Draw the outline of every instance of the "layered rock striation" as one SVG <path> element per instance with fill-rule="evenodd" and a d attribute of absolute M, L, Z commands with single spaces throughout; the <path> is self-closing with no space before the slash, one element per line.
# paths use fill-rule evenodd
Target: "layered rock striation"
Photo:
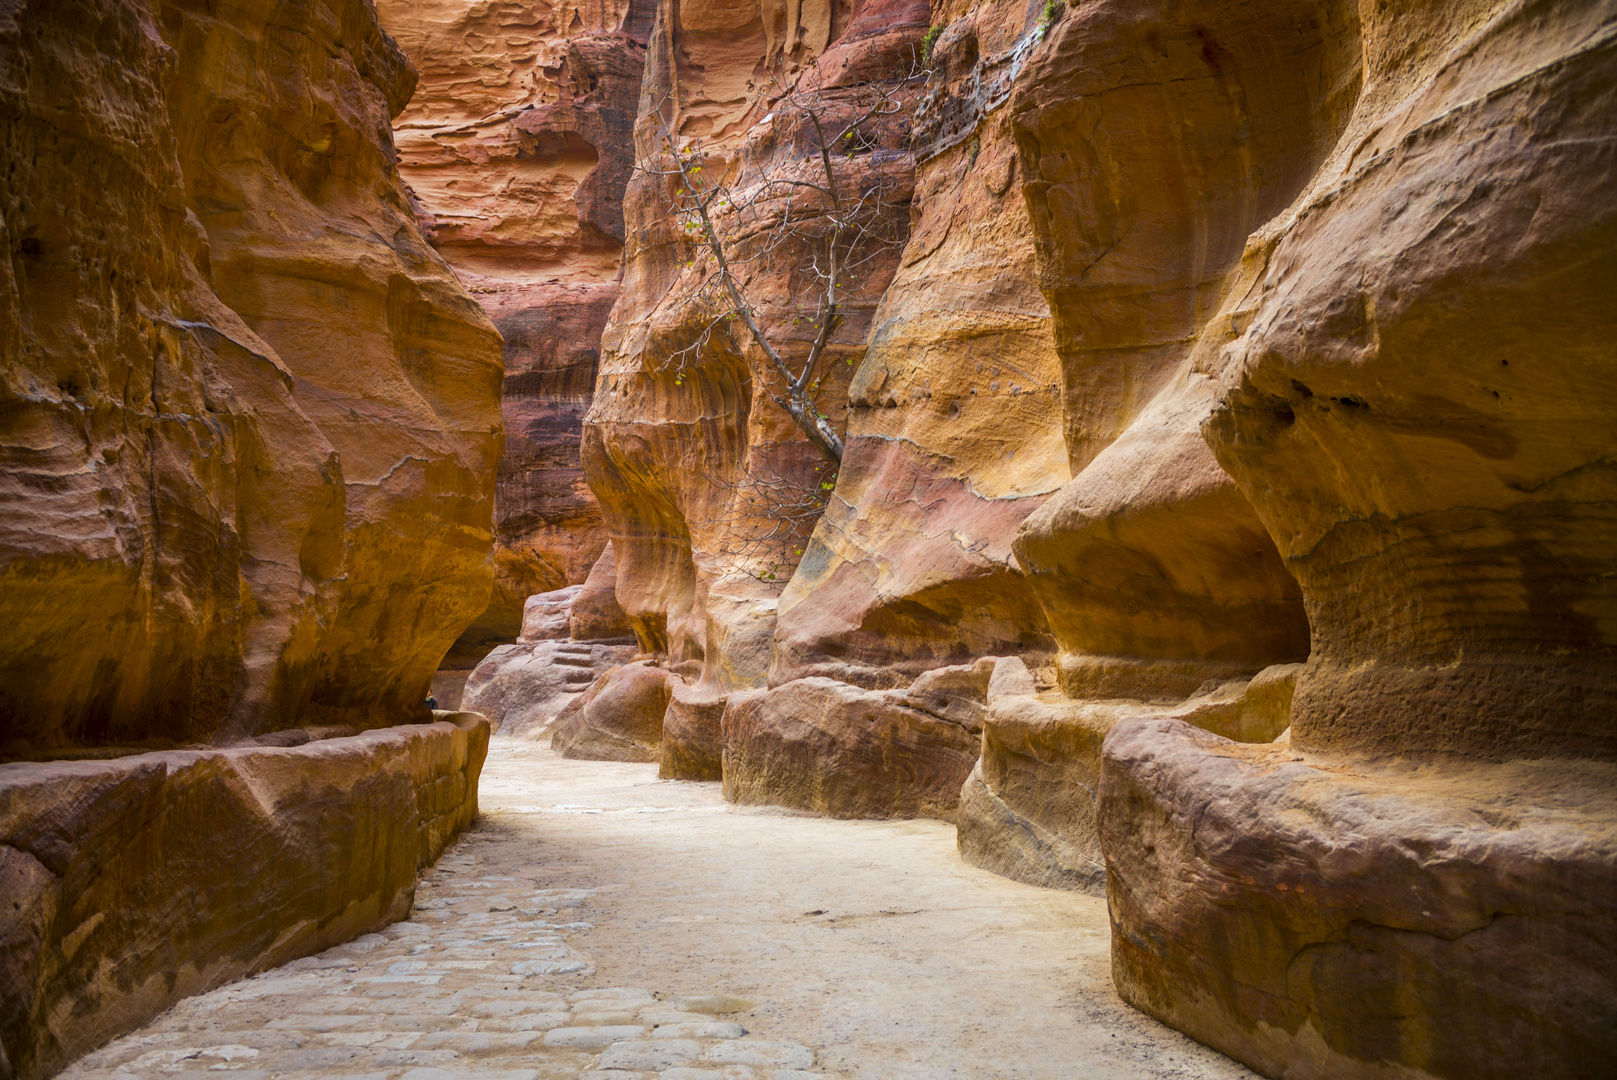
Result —
<path fill-rule="evenodd" d="M 421 716 L 433 667 L 485 601 L 491 575 L 489 515 L 501 438 L 498 335 L 422 237 L 395 168 L 388 122 L 411 95 L 415 72 L 361 0 L 326 0 L 286 10 L 248 0 L 214 5 L 100 1 L 15 5 L 0 17 L 0 153 L 8 173 L 0 208 L 0 547 L 1 736 L 14 754 L 74 745 L 231 739 L 305 722 L 369 727 Z"/>
<path fill-rule="evenodd" d="M 1020 524 L 1071 476 L 1062 436 L 1061 368 L 1048 305 L 1039 291 L 1030 217 L 1020 195 L 1023 172 L 1002 94 L 980 92 L 984 71 L 999 73 L 1038 35 L 1037 14 L 1016 5 L 981 5 L 941 30 L 931 43 L 925 92 L 909 111 L 916 170 L 912 233 L 871 321 L 867 351 L 849 386 L 845 454 L 834 497 L 781 601 L 770 684 L 816 674 L 875 689 L 902 687 L 922 671 L 985 655 L 1053 650 L 1049 623 L 1012 558 L 1010 542 Z"/>
<path fill-rule="evenodd" d="M 643 648 L 671 672 L 659 754 L 670 776 L 723 776 L 730 797 L 846 815 L 930 814 L 957 820 L 965 858 L 1028 882 L 1109 891 L 1118 990 L 1133 1003 L 1273 1076 L 1508 1075 L 1535 1059 L 1566 1075 L 1599 1075 L 1612 1067 L 1609 978 L 1611 805 L 1599 793 L 1612 751 L 1610 541 L 1612 258 L 1613 5 L 1092 1 L 1077 6 L 941 5 L 928 12 L 875 3 L 780 21 L 752 11 L 663 6 L 651 37 L 637 152 L 649 161 L 664 130 L 745 191 L 746 170 L 798 146 L 752 72 L 856 86 L 926 18 L 926 88 L 901 106 L 905 137 L 874 133 L 864 184 L 889 175 L 912 187 L 904 248 L 871 279 L 835 348 L 851 372 L 820 400 L 846 444 L 830 494 L 799 559 L 749 566 L 735 496 L 816 460 L 774 404 L 773 376 L 744 336 L 706 336 L 686 305 L 691 262 L 654 176 L 628 186 L 625 290 L 613 312 L 583 456 L 617 550 L 618 594 Z M 781 348 L 797 347 L 786 281 L 751 277 Z M 600 708 L 591 730 L 651 733 Z"/>
<path fill-rule="evenodd" d="M 489 606 L 468 630 L 450 662 L 470 667 L 493 645 L 518 637 L 525 597 L 581 583 L 607 540 L 595 498 L 584 481 L 579 452 L 581 427 L 595 390 L 601 333 L 617 295 L 624 237 L 623 197 L 633 164 L 633 129 L 650 19 L 650 7 L 641 0 L 584 8 L 538 0 L 496 4 L 379 0 L 379 17 L 421 71 L 420 88 L 395 123 L 400 167 L 431 241 L 485 308 L 504 340 L 505 375 L 502 402 L 508 436 L 496 486 L 496 582 Z"/>
<path fill-rule="evenodd" d="M 421 234 L 397 173 L 389 123 L 411 94 L 416 73 L 363 0 L 319 0 L 304 4 L 96 1 L 10 4 L 0 16 L 0 500 L 0 756 L 0 769 L 0 1075 L 38 1078 L 196 991 L 328 946 L 407 914 L 417 871 L 472 820 L 488 725 L 480 716 L 433 717 L 422 704 L 439 659 L 486 603 L 492 577 L 491 511 L 501 439 L 499 337 Z"/>
<path fill-rule="evenodd" d="M 405 917 L 412 906 L 417 876 L 477 815 L 477 782 L 488 747 L 489 723 L 477 714 L 440 713 L 437 722 L 308 743 L 298 747 L 152 753 L 105 761 L 0 764 L 0 942 L 0 1063 L 8 1077 L 49 1077 L 74 1058 L 147 1021 L 182 998 L 323 949 Z"/>
<path fill-rule="evenodd" d="M 661 653 L 722 689 L 761 685 L 767 677 L 778 595 L 800 557 L 833 472 L 776 402 L 784 387 L 755 340 L 735 322 L 717 325 L 699 293 L 706 265 L 694 262 L 670 198 L 669 181 L 652 171 L 636 176 L 628 188 L 624 291 L 604 338 L 603 366 L 585 436 L 585 466 L 611 530 L 618 567 L 618 593 L 645 650 Z M 790 189 L 770 184 L 773 177 L 824 178 L 810 113 L 819 109 L 829 124 L 856 114 L 876 88 L 912 96 L 898 63 L 925 29 L 925 9 L 866 5 L 850 13 L 825 8 L 794 9 L 784 26 L 772 14 L 665 5 L 659 9 L 651 40 L 636 148 L 641 161 L 655 162 L 674 146 L 702 154 L 703 169 L 732 186 L 731 205 L 717 209 L 720 230 L 731 235 L 746 205 L 766 223 L 780 220 Z M 856 145 L 837 149 L 834 169 L 843 189 L 880 192 L 879 243 L 841 297 L 842 320 L 831 334 L 816 381 L 819 407 L 839 431 L 846 421 L 846 384 L 862 354 L 875 307 L 896 268 L 914 181 L 904 124 L 885 114 L 870 121 Z M 735 271 L 768 339 L 795 363 L 808 353 L 813 339 L 813 291 L 795 247 L 776 258 L 754 258 L 742 246 Z M 761 72 L 743 75 L 742 54 Z"/>
<path fill-rule="evenodd" d="M 1593 1076 L 1617 1063 L 1607 1004 L 1617 988 L 1595 969 L 1617 908 L 1588 898 L 1609 896 L 1611 807 L 1599 794 L 1611 752 L 1611 631 L 1602 560 L 1614 400 L 1591 366 L 1610 338 L 1614 192 L 1604 158 L 1617 100 L 1610 73 L 1617 13 L 1610 5 L 1431 5 L 1346 12 L 1358 48 L 1361 89 L 1340 140 L 1296 199 L 1248 239 L 1242 289 L 1225 298 L 1226 343 L 1209 356 L 1222 390 L 1202 429 L 1208 445 L 1246 493 L 1297 581 L 1312 625 L 1313 651 L 1296 680 L 1290 747 L 1281 764 L 1169 727 L 1120 726 L 1106 746 L 1102 817 L 1115 930 L 1114 974 L 1125 998 L 1270 1073 L 1370 1077 L 1394 1064 L 1429 1075 L 1508 1075 L 1524 1068 Z M 1240 835 L 1189 854 L 1190 816 L 1240 822 Z M 1231 884 L 1255 844 L 1276 864 L 1259 897 Z M 1149 858 L 1107 836 L 1155 834 Z M 1400 893 L 1378 893 L 1362 876 L 1399 882 Z M 1154 898 L 1174 893 L 1172 916 Z M 1245 819 L 1242 806 L 1274 808 Z"/>

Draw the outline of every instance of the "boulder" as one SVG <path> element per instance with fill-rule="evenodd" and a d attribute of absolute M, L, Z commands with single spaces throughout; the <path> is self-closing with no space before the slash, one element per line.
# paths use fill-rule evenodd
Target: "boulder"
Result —
<path fill-rule="evenodd" d="M 677 677 L 661 667 L 643 662 L 625 664 L 600 677 L 588 690 L 556 716 L 550 746 L 564 757 L 588 760 L 638 762 L 658 762 L 663 744 L 662 725 Z"/>
<path fill-rule="evenodd" d="M 579 641 L 604 640 L 633 640 L 633 631 L 627 616 L 617 599 L 617 564 L 612 543 L 608 542 L 569 608 L 568 636 Z"/>
<path fill-rule="evenodd" d="M 782 805 L 845 818 L 903 818 L 924 816 L 953 820 L 960 790 L 977 757 L 981 730 L 905 705 L 903 691 L 872 692 L 824 677 L 808 677 L 767 690 L 730 694 L 723 716 L 723 777 L 725 798 L 737 803 Z"/>
<path fill-rule="evenodd" d="M 1360 761 L 1298 752 L 1293 746 L 1241 745 L 1168 718 L 1133 718 L 1118 722 L 1105 740 L 1097 818 L 1107 867 L 1114 981 L 1126 1001 L 1270 1076 L 1377 1078 L 1396 1075 L 1444 1077 L 1605 1076 L 1617 1065 L 1617 764 L 1545 759 L 1499 763 L 1460 759 Z"/>
<path fill-rule="evenodd" d="M 496 647 L 477 667 L 466 681 L 461 705 L 488 716 L 500 735 L 534 740 L 546 733 L 559 714 L 595 683 L 603 674 L 633 659 L 635 647 L 545 640 L 535 645 L 519 644 Z"/>
<path fill-rule="evenodd" d="M 1101 741 L 1116 716 L 1109 708 L 1073 701 L 1056 692 L 996 699 L 985 724 L 980 757 L 961 790 L 956 844 L 964 861 L 1012 879 L 1047 887 L 1099 892 L 1104 885 L 1104 872 L 1095 822 L 1094 795 L 1097 784 Z"/>
<path fill-rule="evenodd" d="M 521 634 L 518 638 L 518 644 L 532 644 L 547 640 L 567 639 L 573 604 L 583 589 L 583 585 L 573 585 L 563 589 L 532 595 L 527 598 L 523 607 Z"/>
<path fill-rule="evenodd" d="M 659 776 L 665 779 L 716 781 L 722 779 L 723 749 L 723 719 L 728 697 L 676 681 L 663 720 Z"/>
<path fill-rule="evenodd" d="M 350 940 L 410 914 L 418 872 L 476 817 L 478 780 L 488 745 L 489 723 L 473 713 L 438 713 L 438 721 L 319 740 L 296 745 L 142 754 L 112 760 L 0 765 L 0 967 L 0 1045 L 7 1075 L 25 1080 L 53 1075 L 75 1058 L 144 1023 L 185 997 Z"/>

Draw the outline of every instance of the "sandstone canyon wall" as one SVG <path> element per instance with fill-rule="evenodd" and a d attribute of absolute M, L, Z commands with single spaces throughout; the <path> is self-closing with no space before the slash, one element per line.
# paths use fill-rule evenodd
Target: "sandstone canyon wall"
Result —
<path fill-rule="evenodd" d="M 1120 725 L 1107 745 L 1100 797 L 1118 988 L 1129 1000 L 1273 1075 L 1372 1076 L 1396 1066 L 1431 1075 L 1596 1075 L 1612 1069 L 1614 857 L 1611 562 L 1613 286 L 1617 286 L 1617 195 L 1608 161 L 1617 119 L 1617 6 L 1530 4 L 1375 5 L 1333 13 L 1357 40 L 1359 91 L 1341 135 L 1297 197 L 1248 238 L 1239 285 L 1227 291 L 1200 354 L 1221 387 L 1201 431 L 1283 554 L 1309 614 L 1313 651 L 1296 678 L 1288 749 L 1241 748 L 1164 721 Z"/>
<path fill-rule="evenodd" d="M 487 602 L 492 576 L 491 508 L 501 444 L 499 335 L 421 233 L 397 172 L 389 122 L 411 95 L 416 73 L 363 0 L 176 2 L 56 0 L 0 7 L 0 579 L 0 934 L 0 1076 L 41 1077 L 188 994 L 403 917 L 418 869 L 472 819 L 488 723 L 478 716 L 432 718 L 422 702 L 439 659 Z"/>
<path fill-rule="evenodd" d="M 0 526 L 5 686 L 0 721 L 9 749 L 240 737 L 304 722 L 368 727 L 426 715 L 421 703 L 437 660 L 484 603 L 490 577 L 489 512 L 500 441 L 498 335 L 421 236 L 394 168 L 389 121 L 411 94 L 414 72 L 361 0 L 334 0 L 286 12 L 249 1 L 219 5 L 98 1 L 12 6 L 0 20 L 0 91 L 5 100 L 4 260 L 0 260 L 0 363 L 4 370 Z"/>
<path fill-rule="evenodd" d="M 607 541 L 600 510 L 583 477 L 579 451 L 582 422 L 594 395 L 602 329 L 617 295 L 624 236 L 623 197 L 633 164 L 633 129 L 649 26 L 649 6 L 642 0 L 589 5 L 533 0 L 514 3 L 379 0 L 378 16 L 421 72 L 417 92 L 395 122 L 400 168 L 431 242 L 478 299 L 504 339 L 505 374 L 502 399 L 507 436 L 495 493 L 496 575 L 492 599 L 455 648 L 447 664 L 470 668 L 494 645 L 518 637 L 526 597 L 581 583 Z"/>
<path fill-rule="evenodd" d="M 673 776 L 722 777 L 728 797 L 844 815 L 935 815 L 956 821 L 965 858 L 1027 882 L 1108 891 L 1118 990 L 1136 1005 L 1273 1076 L 1600 1075 L 1617 1065 L 1610 952 L 1616 938 L 1611 614 L 1614 285 L 1614 4 L 1088 0 L 1072 6 L 1007 3 L 658 9 L 636 132 L 642 161 L 659 151 L 662 125 L 743 191 L 751 170 L 803 148 L 773 109 L 794 82 L 850 93 L 925 33 L 927 84 L 903 109 L 910 130 L 873 136 L 861 184 L 892 176 L 912 190 L 905 246 L 871 276 L 841 336 L 823 407 L 847 443 L 826 508 L 789 577 L 734 557 L 746 539 L 734 501 L 752 480 L 815 460 L 774 400 L 774 376 L 745 337 L 698 339 L 680 236 L 656 177 L 636 177 L 626 191 L 625 287 L 608 323 L 583 458 L 618 553 L 618 591 L 648 660 L 598 683 L 558 746 L 634 746 Z M 781 348 L 799 348 L 788 278 L 750 278 Z M 646 716 L 666 698 L 659 749 Z"/>

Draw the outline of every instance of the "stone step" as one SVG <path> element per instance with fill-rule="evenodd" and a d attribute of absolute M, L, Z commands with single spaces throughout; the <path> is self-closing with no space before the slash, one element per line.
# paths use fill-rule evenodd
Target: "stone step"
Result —
<path fill-rule="evenodd" d="M 581 657 L 564 654 L 556 654 L 553 658 L 553 663 L 563 666 L 579 668 L 592 668 L 594 664 L 593 658 L 586 656 Z"/>

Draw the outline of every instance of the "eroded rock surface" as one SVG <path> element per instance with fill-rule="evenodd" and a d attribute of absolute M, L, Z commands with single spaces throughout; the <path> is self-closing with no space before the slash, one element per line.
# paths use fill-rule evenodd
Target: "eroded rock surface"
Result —
<path fill-rule="evenodd" d="M 487 715 L 502 734 L 532 740 L 546 733 L 557 716 L 607 672 L 633 659 L 635 647 L 605 643 L 548 640 L 533 644 L 497 645 L 467 677 L 462 700 L 464 707 Z"/>
<path fill-rule="evenodd" d="M 1037 680 L 1019 657 L 998 660 L 988 687 L 980 758 L 963 788 L 957 821 L 959 849 L 964 860 L 1014 879 L 1045 886 L 1098 892 L 1105 885 L 1103 839 L 1096 825 L 1096 799 L 1101 776 L 1103 739 L 1121 720 L 1147 716 L 1170 718 L 1244 742 L 1270 743 L 1286 731 L 1295 679 L 1302 665 L 1268 667 L 1252 679 L 1218 682 L 1177 703 L 1126 700 L 1077 700 Z"/>
<path fill-rule="evenodd" d="M 0 899 L 8 903 L 0 965 L 0 1044 L 9 1076 L 43 1077 L 185 997 L 375 930 L 409 915 L 417 874 L 476 816 L 478 778 L 488 746 L 489 723 L 479 715 L 442 713 L 440 721 L 289 747 L 155 753 L 106 761 L 0 765 Z"/>
<path fill-rule="evenodd" d="M 1289 753 L 1236 746 L 1162 721 L 1119 723 L 1108 740 L 1101 781 L 1101 837 L 1108 864 L 1118 986 L 1125 999 L 1272 1075 L 1510 1076 L 1525 1068 L 1588 1076 L 1613 1068 L 1608 982 L 1584 969 L 1610 911 L 1583 898 L 1609 895 L 1611 807 L 1587 790 L 1612 753 L 1612 619 L 1603 525 L 1617 490 L 1609 478 L 1611 383 L 1588 374 L 1617 325 L 1612 309 L 1614 191 L 1603 147 L 1617 104 L 1611 77 L 1617 7 L 1435 4 L 1321 9 L 1309 32 L 1326 31 L 1319 86 L 1346 89 L 1307 181 L 1247 238 L 1241 264 L 1193 349 L 1193 366 L 1217 382 L 1200 429 L 1294 575 L 1310 626 L 1313 651 L 1296 676 Z M 1081 20 L 1057 47 L 1089 51 L 1104 28 Z M 1197 23 L 1196 35 L 1241 40 L 1246 22 L 1230 12 L 1226 24 Z M 1104 41 L 1130 42 L 1122 23 Z"/>
<path fill-rule="evenodd" d="M 905 702 L 903 691 L 870 691 L 824 677 L 807 677 L 771 690 L 731 694 L 723 716 L 723 779 L 726 798 L 736 802 L 782 805 L 842 817 L 935 817 L 953 821 L 961 787 L 977 756 L 981 729 L 918 709 Z"/>
<path fill-rule="evenodd" d="M 609 541 L 569 607 L 568 636 L 579 641 L 604 640 L 633 640 L 633 629 L 616 595 L 617 581 L 616 559 L 612 545 Z"/>
<path fill-rule="evenodd" d="M 679 677 L 658 666 L 640 662 L 625 664 L 602 676 L 556 718 L 550 745 L 565 757 L 602 761 L 655 762 L 660 757 L 663 740 L 663 719 Z"/>
<path fill-rule="evenodd" d="M 0 260 L 0 550 L 4 698 L 0 705 L 0 738 L 32 746 L 246 736 L 302 722 L 372 726 L 425 715 L 421 703 L 442 653 L 485 601 L 490 575 L 488 519 L 500 438 L 498 340 L 491 325 L 422 239 L 394 167 L 388 123 L 412 92 L 414 72 L 362 0 L 322 0 L 288 10 L 250 0 L 211 4 L 111 2 L 14 4 L 0 19 L 4 258 Z"/>
<path fill-rule="evenodd" d="M 781 381 L 748 333 L 725 326 L 709 335 L 710 311 L 690 298 L 696 275 L 661 177 L 640 173 L 628 186 L 624 207 L 627 232 L 623 292 L 603 340 L 603 365 L 585 435 L 584 464 L 612 534 L 618 569 L 618 594 L 645 650 L 708 666 L 708 679 L 724 688 L 762 685 L 769 666 L 768 636 L 773 630 L 775 601 L 797 561 L 813 520 L 798 523 L 785 543 L 753 544 L 753 537 L 771 531 L 776 498 L 758 486 L 779 482 L 812 495 L 833 471 L 773 400 Z M 811 6 L 785 23 L 741 10 L 661 5 L 650 41 L 643 112 L 635 130 L 637 156 L 648 163 L 662 150 L 664 121 L 681 145 L 700 138 L 705 170 L 733 182 L 736 202 L 784 203 L 782 190 L 762 185 L 767 170 L 818 168 L 811 121 L 799 111 L 772 112 L 772 102 L 793 85 L 839 117 L 856 107 L 869 81 L 893 82 L 898 58 L 926 29 L 926 5 L 870 3 L 834 16 L 830 5 Z M 846 424 L 846 383 L 863 352 L 873 313 L 896 267 L 899 248 L 890 244 L 873 253 L 842 299 L 843 321 L 829 340 L 817 400 L 838 429 Z M 900 238 L 906 227 L 913 171 L 903 122 L 885 115 L 869 124 L 868 145 L 838 158 L 841 182 L 850 190 L 884 189 L 882 229 Z M 790 258 L 742 263 L 737 272 L 768 337 L 793 360 L 808 353 L 813 334 Z M 720 210 L 721 230 L 740 211 Z"/>
<path fill-rule="evenodd" d="M 1050 650 L 1054 645 L 1044 613 L 1011 558 L 1010 542 L 1021 522 L 1072 476 L 1062 440 L 1061 368 L 1047 303 L 1039 291 L 1032 226 L 1020 192 L 1024 173 L 1006 109 L 985 113 L 986 100 L 961 110 L 958 96 L 1035 38 L 1041 11 L 1019 4 L 982 4 L 947 27 L 931 48 L 933 72 L 912 116 L 917 173 L 913 231 L 871 321 L 867 351 L 848 389 L 847 447 L 833 500 L 781 602 L 772 683 L 818 674 L 874 688 L 900 687 L 920 672 L 974 656 Z"/>
<path fill-rule="evenodd" d="M 1289 747 L 1242 746 L 1169 719 L 1120 722 L 1106 741 L 1099 813 L 1113 926 L 1112 970 L 1120 993 L 1130 1002 L 1272 1076 L 1372 1077 L 1395 1067 L 1430 1076 L 1600 1075 L 1617 1061 L 1617 956 L 1612 955 L 1617 917 L 1617 773 L 1611 763 L 1539 761 L 1370 764 L 1296 753 Z"/>
<path fill-rule="evenodd" d="M 717 781 L 723 779 L 724 716 L 728 703 L 728 696 L 713 693 L 705 687 L 674 683 L 662 723 L 659 776 L 669 779 Z"/>
<path fill-rule="evenodd" d="M 1410 6 L 1363 16 L 1364 91 L 1341 142 L 1304 196 L 1251 239 L 1248 255 L 1263 288 L 1230 309 L 1246 332 L 1225 351 L 1224 398 L 1205 430 L 1211 447 L 1250 496 L 1303 590 L 1315 646 L 1298 687 L 1294 733 L 1300 746 L 1375 752 L 1465 751 L 1496 758 L 1553 754 L 1617 758 L 1617 600 L 1612 525 L 1617 489 L 1612 452 L 1617 393 L 1608 358 L 1617 315 L 1608 301 L 1617 279 L 1617 191 L 1604 146 L 1617 120 L 1612 64 L 1617 8 L 1605 3 L 1563 8 L 1547 4 Z"/>
<path fill-rule="evenodd" d="M 579 456 L 580 430 L 595 389 L 602 329 L 616 297 L 624 233 L 623 194 L 633 162 L 632 132 L 650 12 L 646 3 L 615 2 L 586 9 L 539 0 L 494 4 L 379 0 L 380 19 L 421 70 L 421 86 L 395 124 L 401 167 L 434 245 L 482 304 L 504 339 L 505 373 L 502 402 L 507 434 L 495 495 L 496 578 L 492 600 L 457 647 L 457 657 L 474 664 L 491 645 L 517 637 L 526 596 L 582 583 L 606 541 L 596 500 L 585 483 Z"/>

